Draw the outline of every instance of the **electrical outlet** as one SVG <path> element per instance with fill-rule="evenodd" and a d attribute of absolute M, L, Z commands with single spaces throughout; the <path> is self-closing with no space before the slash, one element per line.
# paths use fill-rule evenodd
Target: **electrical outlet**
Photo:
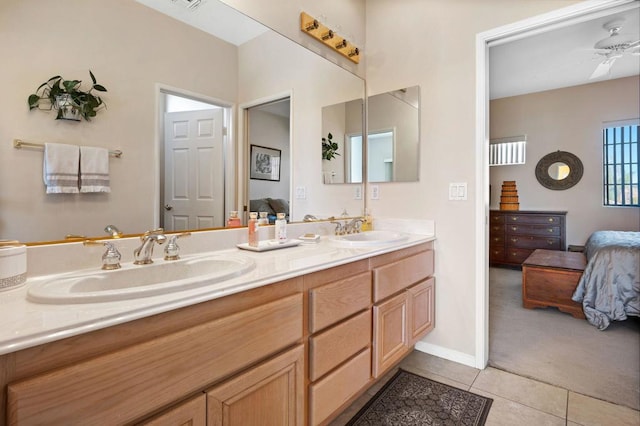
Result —
<path fill-rule="evenodd" d="M 379 186 L 377 185 L 372 185 L 371 188 L 371 199 L 374 200 L 378 200 L 380 197 Z"/>
<path fill-rule="evenodd" d="M 296 187 L 296 199 L 306 199 L 306 187 L 302 186 L 298 186 L 300 187 Z"/>
<path fill-rule="evenodd" d="M 362 188 L 360 185 L 356 185 L 358 186 L 355 186 L 354 197 L 354 199 L 358 200 L 362 200 Z"/>

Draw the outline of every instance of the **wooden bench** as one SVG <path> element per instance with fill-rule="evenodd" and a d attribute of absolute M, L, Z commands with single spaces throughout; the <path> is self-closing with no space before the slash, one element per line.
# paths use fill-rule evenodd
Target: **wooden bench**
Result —
<path fill-rule="evenodd" d="M 522 289 L 523 307 L 528 308 L 545 307 L 552 306 L 577 318 L 585 319 L 581 304 L 570 299 L 586 266 L 586 259 L 583 253 L 577 252 L 568 252 L 551 250 L 537 249 L 523 262 L 522 267 L 523 274 Z"/>

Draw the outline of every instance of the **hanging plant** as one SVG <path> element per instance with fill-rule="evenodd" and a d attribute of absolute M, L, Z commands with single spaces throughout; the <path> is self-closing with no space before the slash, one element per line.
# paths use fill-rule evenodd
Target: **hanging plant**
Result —
<path fill-rule="evenodd" d="M 332 141 L 332 134 L 328 133 L 327 137 L 322 139 L 322 158 L 325 160 L 329 160 L 333 159 L 337 155 L 341 155 L 337 152 L 338 148 L 338 144 Z"/>
<path fill-rule="evenodd" d="M 69 120 L 80 121 L 81 117 L 88 121 L 95 116 L 97 111 L 106 105 L 100 97 L 92 93 L 93 90 L 100 92 L 107 92 L 105 87 L 97 83 L 96 79 L 93 73 L 89 71 L 90 76 L 92 80 L 92 87 L 87 91 L 81 90 L 81 80 L 66 80 L 59 76 L 55 76 L 40 85 L 34 94 L 31 94 L 28 98 L 28 102 L 30 110 L 38 108 L 41 109 L 57 109 L 57 114 L 56 119 L 65 119 Z"/>

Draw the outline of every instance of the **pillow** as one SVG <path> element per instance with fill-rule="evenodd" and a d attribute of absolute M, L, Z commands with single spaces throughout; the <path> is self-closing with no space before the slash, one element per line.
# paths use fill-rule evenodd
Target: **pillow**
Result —
<path fill-rule="evenodd" d="M 276 212 L 274 211 L 268 201 L 268 199 L 258 199 L 254 200 L 250 200 L 250 204 L 249 206 L 250 212 L 266 212 L 271 215 L 275 215 Z"/>
<path fill-rule="evenodd" d="M 286 200 L 280 199 L 276 199 L 266 198 L 269 203 L 272 209 L 277 213 L 285 213 L 288 217 L 289 213 L 289 204 Z"/>

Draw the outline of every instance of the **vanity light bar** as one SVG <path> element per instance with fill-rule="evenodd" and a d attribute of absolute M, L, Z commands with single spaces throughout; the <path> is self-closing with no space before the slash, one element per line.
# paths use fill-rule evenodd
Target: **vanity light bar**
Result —
<path fill-rule="evenodd" d="M 359 49 L 344 38 L 338 35 L 333 31 L 305 12 L 301 12 L 300 17 L 300 30 L 319 41 L 357 64 L 359 63 L 359 57 L 360 53 Z"/>

